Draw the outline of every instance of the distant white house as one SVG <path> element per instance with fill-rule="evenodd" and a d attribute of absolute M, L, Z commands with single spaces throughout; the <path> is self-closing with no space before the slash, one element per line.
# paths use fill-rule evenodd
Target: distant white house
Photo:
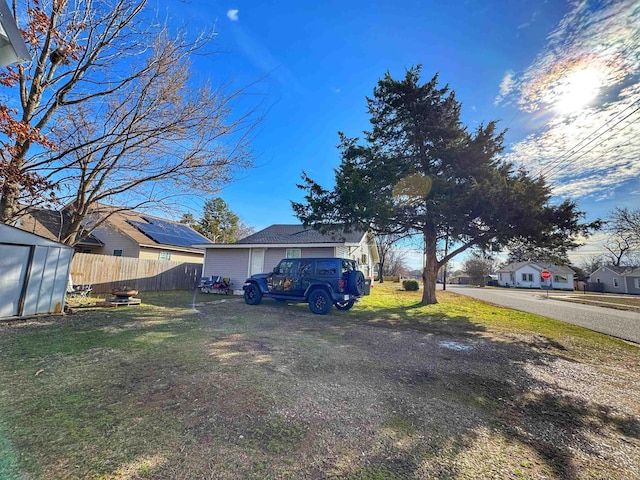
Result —
<path fill-rule="evenodd" d="M 611 293 L 640 294 L 640 267 L 626 267 L 604 266 L 599 268 L 590 275 L 589 284 L 593 286 L 593 290 Z"/>
<path fill-rule="evenodd" d="M 574 290 L 574 280 L 575 272 L 569 267 L 540 262 L 515 262 L 507 265 L 497 271 L 498 277 L 498 285 L 507 287 L 528 288 L 538 289 L 543 288 L 549 288 L 559 290 Z M 547 280 L 542 279 L 541 274 L 545 269 L 551 273 L 551 278 Z"/>

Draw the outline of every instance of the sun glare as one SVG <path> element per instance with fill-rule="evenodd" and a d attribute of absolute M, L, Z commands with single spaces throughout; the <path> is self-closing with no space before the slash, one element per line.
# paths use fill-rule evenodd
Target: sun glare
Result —
<path fill-rule="evenodd" d="M 595 68 L 576 69 L 564 77 L 554 89 L 551 95 L 553 108 L 557 112 L 564 115 L 581 110 L 591 103 L 598 95 L 603 84 L 601 72 Z"/>

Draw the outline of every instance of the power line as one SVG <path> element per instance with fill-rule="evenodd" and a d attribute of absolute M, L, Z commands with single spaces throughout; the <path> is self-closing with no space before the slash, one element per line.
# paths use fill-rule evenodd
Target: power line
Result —
<path fill-rule="evenodd" d="M 575 155 L 621 123 L 640 110 L 640 107 L 635 108 L 632 112 L 625 116 L 621 119 L 598 134 L 600 130 L 606 127 L 615 119 L 640 103 L 640 99 L 636 101 L 624 109 L 616 114 L 610 119 L 576 144 L 570 148 L 568 152 L 562 155 L 550 164 L 540 169 L 536 176 L 543 176 L 549 174 L 561 166 L 564 160 L 568 160 Z M 565 164 L 569 165 L 581 158 L 592 150 L 592 148 L 586 152 Z M 630 124 L 623 128 L 627 128 Z"/>
<path fill-rule="evenodd" d="M 600 134 L 582 147 L 578 150 L 571 155 L 573 155 L 577 153 L 588 145 L 592 143 L 606 133 L 610 131 L 615 127 L 640 110 L 640 106 L 633 111 L 629 114 L 617 122 L 608 129 Z M 594 148 L 590 148 L 590 149 L 583 153 L 577 157 L 573 158 L 570 162 L 567 162 L 567 166 L 575 163 L 581 158 L 591 152 Z M 617 133 L 629 127 L 633 123 L 630 123 L 620 129 L 619 129 Z M 550 169 L 548 173 L 552 172 L 562 165 L 556 165 L 554 168 Z M 609 149 L 603 153 L 608 153 L 611 149 Z"/>

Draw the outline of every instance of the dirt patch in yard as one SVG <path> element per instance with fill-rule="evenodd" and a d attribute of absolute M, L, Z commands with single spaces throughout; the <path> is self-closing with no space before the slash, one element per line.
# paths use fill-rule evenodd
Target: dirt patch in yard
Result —
<path fill-rule="evenodd" d="M 105 329 L 124 343 L 109 338 L 105 348 L 72 337 L 73 352 L 36 355 L 24 339 L 53 324 L 0 329 L 1 355 L 10 362 L 0 379 L 10 386 L 0 396 L 8 439 L 30 459 L 20 467 L 33 478 L 83 478 L 222 479 L 259 478 L 432 479 L 518 478 L 545 479 L 640 478 L 640 355 L 637 349 L 613 340 L 601 348 L 568 336 L 549 337 L 538 333 L 493 328 L 464 315 L 408 316 L 401 307 L 371 314 L 332 311 L 328 316 L 311 315 L 305 305 L 285 305 L 267 301 L 251 308 L 238 299 L 200 305 L 196 311 L 163 309 L 127 313 L 124 319 L 103 321 L 96 312 L 81 313 L 88 335 L 98 328 L 97 341 L 104 342 Z M 20 431 L 29 415 L 50 414 L 57 407 L 65 414 L 50 427 L 74 432 L 75 440 L 53 437 L 54 448 Z M 492 307 L 497 318 L 506 311 Z M 22 348 L 23 362 L 14 350 Z M 19 380 L 29 373 L 29 383 Z"/>

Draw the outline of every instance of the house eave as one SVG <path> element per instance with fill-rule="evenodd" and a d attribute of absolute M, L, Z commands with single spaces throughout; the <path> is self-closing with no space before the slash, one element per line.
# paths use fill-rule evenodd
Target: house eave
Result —
<path fill-rule="evenodd" d="M 356 247 L 360 244 L 351 242 L 339 242 L 335 243 L 282 243 L 276 244 L 272 243 L 252 244 L 247 243 L 243 244 L 239 243 L 231 244 L 194 244 L 193 247 L 201 249 L 235 249 L 258 248 L 308 248 L 331 247 L 341 247 L 345 246 L 350 247 Z"/>
<path fill-rule="evenodd" d="M 139 248 L 150 248 L 158 250 L 163 250 L 179 252 L 188 253 L 201 254 L 203 253 L 201 248 L 191 248 L 174 246 L 162 244 L 147 244 L 139 243 Z"/>

